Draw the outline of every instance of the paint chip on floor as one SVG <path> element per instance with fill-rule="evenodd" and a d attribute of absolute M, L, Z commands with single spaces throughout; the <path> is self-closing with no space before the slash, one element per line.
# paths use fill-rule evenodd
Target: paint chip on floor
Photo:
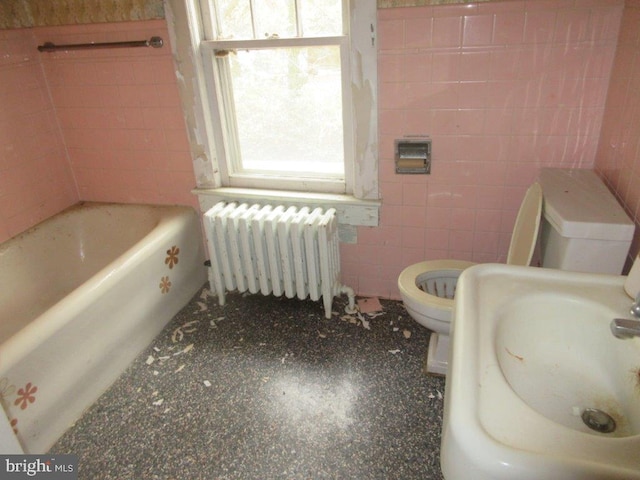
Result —
<path fill-rule="evenodd" d="M 368 298 L 357 299 L 358 308 L 361 313 L 371 313 L 378 312 L 382 310 L 382 305 L 377 297 L 372 297 Z"/>
<path fill-rule="evenodd" d="M 173 356 L 175 356 L 187 353 L 194 348 L 194 344 L 188 344 L 184 349 L 174 353 L 173 352 Z"/>
<path fill-rule="evenodd" d="M 437 392 L 437 398 L 440 400 L 443 400 L 443 394 L 439 391 L 437 389 L 436 394 Z M 431 399 L 435 399 L 436 397 L 433 393 L 429 393 L 428 398 Z"/>
<path fill-rule="evenodd" d="M 212 385 L 210 381 L 206 380 L 203 381 L 203 382 L 206 387 L 211 387 L 211 385 Z"/>
<path fill-rule="evenodd" d="M 211 297 L 216 296 L 210 290 L 205 288 L 206 289 L 203 289 L 200 295 L 200 297 L 202 300 L 206 300 L 208 298 L 206 297 Z"/>
<path fill-rule="evenodd" d="M 397 349 L 393 350 L 388 350 L 388 352 L 395 355 L 396 354 L 401 353 L 401 350 Z"/>
<path fill-rule="evenodd" d="M 365 318 L 360 312 L 356 312 L 356 316 L 350 315 L 344 315 L 339 318 L 343 321 L 354 325 L 361 326 L 367 330 L 371 330 L 370 321 Z"/>
<path fill-rule="evenodd" d="M 200 310 L 198 311 L 202 312 L 207 310 L 208 308 L 206 304 L 202 302 L 197 302 L 197 304 Z"/>
<path fill-rule="evenodd" d="M 147 365 L 151 365 L 153 362 L 154 364 L 155 358 L 151 355 L 149 355 L 146 360 L 145 362 Z"/>
<path fill-rule="evenodd" d="M 187 322 L 180 326 L 175 329 L 172 334 L 172 342 L 177 343 L 184 339 L 185 333 L 192 333 L 196 331 L 199 320 L 192 320 L 194 321 Z"/>

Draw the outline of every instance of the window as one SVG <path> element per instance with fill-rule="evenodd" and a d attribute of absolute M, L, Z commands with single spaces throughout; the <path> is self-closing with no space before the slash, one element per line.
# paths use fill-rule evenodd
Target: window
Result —
<path fill-rule="evenodd" d="M 205 108 L 210 112 L 218 168 L 223 186 L 343 193 L 353 193 L 355 141 L 351 79 L 351 46 L 348 2 L 340 0 L 199 0 L 202 25 L 200 52 L 209 101 Z"/>

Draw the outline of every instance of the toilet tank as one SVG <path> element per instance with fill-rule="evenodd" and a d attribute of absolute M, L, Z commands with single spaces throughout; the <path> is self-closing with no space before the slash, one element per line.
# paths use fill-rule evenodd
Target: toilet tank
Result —
<path fill-rule="evenodd" d="M 543 267 L 582 272 L 621 274 L 633 237 L 635 226 L 612 194 L 597 175 L 592 170 L 576 169 L 542 168 L 540 175 L 540 183 L 543 191 L 544 201 L 541 240 L 540 244 Z"/>

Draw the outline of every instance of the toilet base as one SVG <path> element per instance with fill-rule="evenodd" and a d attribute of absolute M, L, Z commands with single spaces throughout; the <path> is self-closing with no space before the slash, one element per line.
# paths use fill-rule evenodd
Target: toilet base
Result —
<path fill-rule="evenodd" d="M 448 368 L 449 346 L 450 340 L 449 336 L 433 332 L 431 334 L 428 349 L 426 367 L 426 374 L 432 374 L 446 376 Z"/>

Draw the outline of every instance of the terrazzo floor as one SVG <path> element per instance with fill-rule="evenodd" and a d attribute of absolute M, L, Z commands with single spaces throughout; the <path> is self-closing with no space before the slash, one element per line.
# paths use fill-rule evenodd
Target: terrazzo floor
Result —
<path fill-rule="evenodd" d="M 79 478 L 92 480 L 203 479 L 443 479 L 439 466 L 439 442 L 443 408 L 444 378 L 425 375 L 422 369 L 430 333 L 410 319 L 400 302 L 382 300 L 380 313 L 348 316 L 344 312 L 345 300 L 334 300 L 332 319 L 325 320 L 321 303 L 251 295 L 230 294 L 222 308 L 204 287 L 114 384 L 50 450 L 53 454 L 72 453 L 79 455 Z"/>

